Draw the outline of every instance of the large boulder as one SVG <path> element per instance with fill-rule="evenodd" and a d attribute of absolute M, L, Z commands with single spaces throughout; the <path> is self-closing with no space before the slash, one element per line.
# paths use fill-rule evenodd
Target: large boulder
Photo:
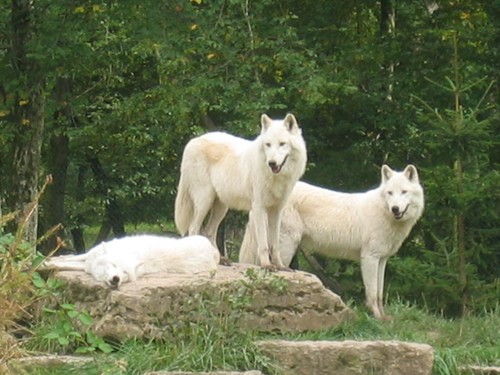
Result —
<path fill-rule="evenodd" d="M 111 289 L 96 281 L 87 273 L 76 271 L 61 271 L 54 275 L 66 284 L 63 292 L 65 300 L 90 313 L 94 320 L 93 329 L 99 335 L 116 339 L 164 337 L 169 332 L 169 328 L 183 321 L 196 322 L 203 320 L 212 315 L 222 314 L 231 315 L 234 319 L 234 324 L 243 329 L 249 329 L 267 332 L 298 332 L 331 328 L 352 317 L 352 313 L 337 295 L 326 289 L 315 275 L 303 272 L 269 272 L 253 266 L 236 264 L 229 267 L 219 266 L 217 272 L 197 274 L 160 274 L 148 275 L 134 282 L 124 284 L 117 290 Z"/>
<path fill-rule="evenodd" d="M 430 375 L 432 371 L 434 356 L 432 347 L 428 345 L 395 341 L 296 341 L 272 340 L 258 342 L 258 346 L 264 354 L 275 360 L 283 368 L 285 375 L 328 375 L 332 374 L 341 375 L 360 375 L 369 374 L 392 375 Z"/>

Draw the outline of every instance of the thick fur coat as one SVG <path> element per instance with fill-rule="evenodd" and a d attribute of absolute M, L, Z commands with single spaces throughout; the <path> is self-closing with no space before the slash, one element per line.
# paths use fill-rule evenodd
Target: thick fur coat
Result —
<path fill-rule="evenodd" d="M 318 187 L 299 181 L 293 191 L 283 214 L 280 238 L 280 252 L 285 266 L 290 263 L 298 248 L 306 252 L 317 253 L 328 257 L 360 261 L 363 280 L 365 288 L 367 306 L 371 309 L 375 317 L 381 318 L 385 316 L 383 305 L 384 275 L 388 258 L 396 253 L 423 212 L 424 206 L 424 196 L 416 168 L 412 165 L 408 165 L 403 172 L 397 172 L 384 165 L 381 170 L 381 183 L 378 188 L 362 193 L 342 193 Z M 240 253 L 240 262 L 258 264 L 259 259 L 254 252 L 255 240 L 247 229 Z"/>
<path fill-rule="evenodd" d="M 221 132 L 208 133 L 193 139 L 185 146 L 181 166 L 181 173 L 175 205 L 175 221 L 179 232 L 183 235 L 205 234 L 214 244 L 219 225 L 229 209 L 249 211 L 249 228 L 255 233 L 257 254 L 263 267 L 284 267 L 277 248 L 282 210 L 295 184 L 304 173 L 307 157 L 305 143 L 295 117 L 289 113 L 283 120 L 271 120 L 265 113 L 261 119 L 261 134 L 253 142 Z M 207 216 L 206 225 L 202 226 Z"/>
<path fill-rule="evenodd" d="M 174 238 L 151 235 L 136 235 L 112 240 L 108 242 L 103 242 L 91 249 L 86 254 L 60 256 L 49 258 L 45 261 L 45 266 L 50 269 L 63 270 L 80 270 L 91 274 L 97 281 L 101 281 L 112 287 L 118 287 L 123 283 L 136 280 L 143 275 L 161 272 L 170 273 L 195 273 L 207 271 L 215 271 L 219 262 L 219 252 L 208 239 L 202 236 L 192 236 L 181 238 Z"/>

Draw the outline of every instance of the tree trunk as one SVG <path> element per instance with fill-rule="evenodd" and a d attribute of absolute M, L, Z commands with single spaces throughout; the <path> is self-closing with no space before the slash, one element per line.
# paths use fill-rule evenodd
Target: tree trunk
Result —
<path fill-rule="evenodd" d="M 48 158 L 47 167 L 49 172 L 53 177 L 53 183 L 47 189 L 43 200 L 45 208 L 43 218 L 43 228 L 47 230 L 58 224 L 65 224 L 65 218 L 64 198 L 66 189 L 66 180 L 69 157 L 69 138 L 64 134 L 53 134 L 50 139 L 48 154 Z M 56 247 L 57 239 L 52 235 L 43 245 L 40 249 L 45 255 Z M 63 228 L 56 234 L 61 237 L 64 237 L 64 229 Z"/>
<path fill-rule="evenodd" d="M 27 204 L 35 199 L 38 188 L 38 182 L 44 126 L 44 91 L 43 78 L 38 68 L 38 64 L 29 58 L 28 44 L 33 36 L 32 11 L 32 1 L 28 0 L 12 0 L 11 27 L 12 32 L 11 37 L 12 58 L 11 63 L 16 76 L 14 77 L 20 82 L 26 82 L 27 87 L 23 90 L 23 94 L 17 93 L 13 111 L 16 126 L 15 130 L 10 194 L 8 200 L 11 208 L 23 212 Z M 31 217 L 24 230 L 26 240 L 32 243 L 36 241 L 37 236 L 38 216 L 36 212 Z"/>
<path fill-rule="evenodd" d="M 96 244 L 105 239 L 111 228 L 117 237 L 123 237 L 125 234 L 125 229 L 123 215 L 119 203 L 109 187 L 109 179 L 97 157 L 91 157 L 89 160 L 91 168 L 94 174 L 99 192 L 105 199 L 106 205 L 105 203 L 106 214 L 98 237 L 96 241 Z"/>
<path fill-rule="evenodd" d="M 380 5 L 380 35 L 383 42 L 389 41 L 394 35 L 395 31 L 395 10 L 391 0 L 381 0 Z M 383 63 L 383 68 L 386 73 L 386 84 L 384 89 L 386 98 L 392 101 L 393 93 L 394 67 L 394 62 L 389 58 L 385 58 L 385 60 Z M 386 48 L 388 46 L 382 46 Z"/>
<path fill-rule="evenodd" d="M 84 237 L 83 225 L 84 221 L 83 215 L 79 211 L 75 216 L 73 226 L 72 224 L 71 233 L 74 247 L 77 253 L 81 253 L 85 252 L 86 247 Z M 84 179 L 86 169 L 83 165 L 79 165 L 78 168 L 77 183 L 76 187 L 75 196 L 76 201 L 80 203 L 85 200 L 85 188 L 84 190 L 85 178 Z"/>

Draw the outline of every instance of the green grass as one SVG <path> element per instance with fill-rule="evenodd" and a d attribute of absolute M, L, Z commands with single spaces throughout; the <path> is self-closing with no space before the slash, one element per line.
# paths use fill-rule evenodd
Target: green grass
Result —
<path fill-rule="evenodd" d="M 95 361 L 93 365 L 77 370 L 82 374 L 93 374 L 134 375 L 154 370 L 187 371 L 244 370 L 258 369 L 269 375 L 276 375 L 280 372 L 268 359 L 261 355 L 253 343 L 257 340 L 269 338 L 283 338 L 293 340 L 396 340 L 430 344 L 435 350 L 434 375 L 459 374 L 457 367 L 467 365 L 481 365 L 500 366 L 500 336 L 498 328 L 500 324 L 500 309 L 477 316 L 453 320 L 429 314 L 420 309 L 397 301 L 388 307 L 388 312 L 394 318 L 390 321 L 377 321 L 364 311 L 355 310 L 358 317 L 356 321 L 344 324 L 334 329 L 293 335 L 258 335 L 251 333 L 242 333 L 232 328 L 230 319 L 219 319 L 219 323 L 198 325 L 188 324 L 177 329 L 171 337 L 156 341 L 128 341 L 117 346 L 112 354 L 94 354 Z M 54 375 L 67 373 L 68 369 L 51 369 L 35 369 L 29 374 L 42 375 Z"/>

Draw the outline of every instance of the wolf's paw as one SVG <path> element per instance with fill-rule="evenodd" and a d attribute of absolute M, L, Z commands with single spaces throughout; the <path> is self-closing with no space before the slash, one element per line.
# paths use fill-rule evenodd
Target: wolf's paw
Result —
<path fill-rule="evenodd" d="M 220 265 L 227 266 L 232 266 L 232 263 L 230 259 L 224 256 L 221 256 L 219 262 Z"/>
<path fill-rule="evenodd" d="M 279 272 L 280 271 L 289 272 L 295 272 L 295 270 L 290 268 L 291 267 L 281 266 L 283 267 L 278 267 Z"/>
<path fill-rule="evenodd" d="M 388 315 L 383 315 L 377 318 L 380 321 L 384 321 L 389 322 L 393 321 L 394 318 L 392 316 Z"/>

